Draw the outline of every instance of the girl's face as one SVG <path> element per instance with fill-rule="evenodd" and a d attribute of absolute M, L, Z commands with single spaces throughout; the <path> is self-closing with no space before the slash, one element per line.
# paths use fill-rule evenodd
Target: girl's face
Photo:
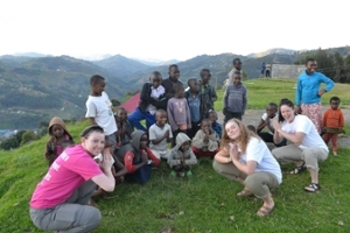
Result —
<path fill-rule="evenodd" d="M 293 122 L 294 118 L 295 118 L 294 109 L 291 107 L 287 105 L 282 105 L 280 108 L 281 114 L 286 121 L 290 123 Z"/>
<path fill-rule="evenodd" d="M 225 126 L 225 130 L 227 134 L 228 137 L 233 140 L 237 140 L 241 134 L 240 131 L 240 129 L 236 122 L 232 121 L 230 122 L 228 122 Z"/>
<path fill-rule="evenodd" d="M 51 129 L 52 134 L 57 138 L 59 138 L 63 136 L 64 134 L 64 129 L 59 125 L 53 125 Z"/>
<path fill-rule="evenodd" d="M 104 148 L 105 140 L 104 142 L 105 137 L 106 136 L 102 133 L 94 131 L 89 134 L 88 138 L 83 137 L 81 140 L 82 140 L 82 145 L 85 150 L 93 157 L 99 155 L 97 154 L 101 153 Z"/>

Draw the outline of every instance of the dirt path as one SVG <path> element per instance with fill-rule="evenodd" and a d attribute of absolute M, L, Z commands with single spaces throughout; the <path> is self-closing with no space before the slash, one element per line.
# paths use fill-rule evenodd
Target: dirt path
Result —
<path fill-rule="evenodd" d="M 255 110 L 247 110 L 244 116 L 243 117 L 243 122 L 247 125 L 251 124 L 255 126 L 256 128 L 258 124 L 259 124 L 261 116 L 265 111 L 264 109 L 258 110 L 253 109 Z M 350 148 L 350 136 L 343 136 L 338 139 L 338 143 L 339 147 L 341 147 Z M 350 126 L 350 106 L 342 106 L 342 111 L 344 115 L 346 124 Z M 222 112 L 218 112 L 219 123 L 223 123 L 224 116 Z M 324 106 L 323 109 L 323 113 L 328 107 L 328 106 Z"/>

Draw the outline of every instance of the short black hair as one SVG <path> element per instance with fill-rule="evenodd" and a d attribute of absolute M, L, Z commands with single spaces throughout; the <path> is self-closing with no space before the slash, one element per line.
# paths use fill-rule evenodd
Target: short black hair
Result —
<path fill-rule="evenodd" d="M 256 128 L 252 125 L 248 125 L 247 128 L 251 131 L 255 133 L 256 133 Z"/>
<path fill-rule="evenodd" d="M 207 118 L 203 118 L 201 121 L 201 124 L 205 122 L 206 122 L 210 125 L 211 125 L 211 121 Z"/>
<path fill-rule="evenodd" d="M 162 76 L 160 72 L 158 71 L 154 71 L 151 73 L 151 77 L 153 76 L 156 77 L 160 77 L 158 78 L 162 79 Z"/>
<path fill-rule="evenodd" d="M 190 78 L 187 83 L 188 86 L 190 86 L 192 82 L 194 82 L 198 80 L 194 78 Z"/>
<path fill-rule="evenodd" d="M 167 111 L 166 111 L 163 109 L 160 109 L 156 110 L 156 111 L 155 115 L 160 114 L 166 114 L 167 116 Z"/>
<path fill-rule="evenodd" d="M 182 83 L 178 82 L 174 84 L 173 87 L 174 93 L 176 93 L 180 90 L 185 88 L 184 87 Z"/>
<path fill-rule="evenodd" d="M 93 126 L 86 127 L 80 135 L 80 136 L 86 138 L 84 139 L 88 139 L 88 138 L 92 132 L 95 132 L 104 133 L 104 132 L 103 128 L 97 125 L 91 125 Z"/>
<path fill-rule="evenodd" d="M 332 101 L 338 101 L 340 104 L 341 101 L 339 97 L 335 96 L 334 96 L 330 98 L 330 104 L 331 102 Z"/>
<path fill-rule="evenodd" d="M 105 78 L 101 76 L 96 74 L 97 75 L 93 75 L 90 79 L 90 84 L 91 86 L 100 82 L 101 81 L 105 81 Z"/>
<path fill-rule="evenodd" d="M 237 75 L 240 76 L 242 75 L 241 72 L 236 70 L 236 71 L 233 72 L 233 75 Z"/>
<path fill-rule="evenodd" d="M 307 65 L 309 62 L 313 62 L 317 61 L 313 58 L 307 58 L 306 63 Z"/>
<path fill-rule="evenodd" d="M 233 64 L 235 64 L 237 62 L 241 62 L 240 58 L 236 58 L 233 60 Z"/>
<path fill-rule="evenodd" d="M 169 71 L 173 68 L 177 68 L 178 70 L 178 65 L 174 64 L 171 64 L 169 67 Z"/>
<path fill-rule="evenodd" d="M 201 77 L 203 73 L 206 72 L 208 72 L 211 76 L 210 71 L 210 70 L 205 68 L 200 71 L 200 75 Z"/>
<path fill-rule="evenodd" d="M 277 104 L 273 102 L 271 102 L 267 105 L 274 108 L 277 110 L 278 108 Z"/>
<path fill-rule="evenodd" d="M 212 110 L 211 109 L 208 113 L 208 116 L 211 114 L 215 115 L 217 118 L 217 112 Z"/>

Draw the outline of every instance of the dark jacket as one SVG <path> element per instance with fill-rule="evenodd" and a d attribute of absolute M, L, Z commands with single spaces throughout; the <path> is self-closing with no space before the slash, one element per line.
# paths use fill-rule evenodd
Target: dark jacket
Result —
<path fill-rule="evenodd" d="M 201 85 L 201 81 L 199 81 L 200 93 L 201 93 L 202 101 L 203 116 L 207 116 L 210 110 L 214 110 L 214 101 L 216 101 L 217 99 L 217 95 L 214 87 L 208 84 L 206 87 L 202 84 Z M 214 100 L 213 102 L 212 100 L 213 98 Z"/>
<path fill-rule="evenodd" d="M 165 89 L 166 97 L 168 101 L 169 99 L 174 97 L 175 93 L 174 92 L 173 85 L 176 83 L 181 83 L 181 84 L 183 83 L 178 80 L 175 82 L 172 81 L 170 77 L 162 81 L 162 84 L 161 84 Z"/>
<path fill-rule="evenodd" d="M 157 101 L 150 97 L 151 96 L 152 88 L 151 90 L 152 84 L 150 83 L 145 83 L 142 88 L 140 96 L 139 108 L 142 112 L 146 112 L 149 105 L 150 103 L 158 109 L 164 109 L 166 112 L 167 103 L 166 94 L 167 92 L 159 97 L 159 100 L 161 101 Z"/>

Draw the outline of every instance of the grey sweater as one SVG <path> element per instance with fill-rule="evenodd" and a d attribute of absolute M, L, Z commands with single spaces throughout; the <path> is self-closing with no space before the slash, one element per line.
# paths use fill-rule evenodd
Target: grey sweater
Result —
<path fill-rule="evenodd" d="M 244 113 L 246 109 L 247 103 L 247 92 L 246 87 L 241 84 L 240 84 L 236 86 L 231 84 L 232 85 L 228 85 L 224 96 L 224 107 L 227 111 L 232 112 L 237 112 Z"/>

